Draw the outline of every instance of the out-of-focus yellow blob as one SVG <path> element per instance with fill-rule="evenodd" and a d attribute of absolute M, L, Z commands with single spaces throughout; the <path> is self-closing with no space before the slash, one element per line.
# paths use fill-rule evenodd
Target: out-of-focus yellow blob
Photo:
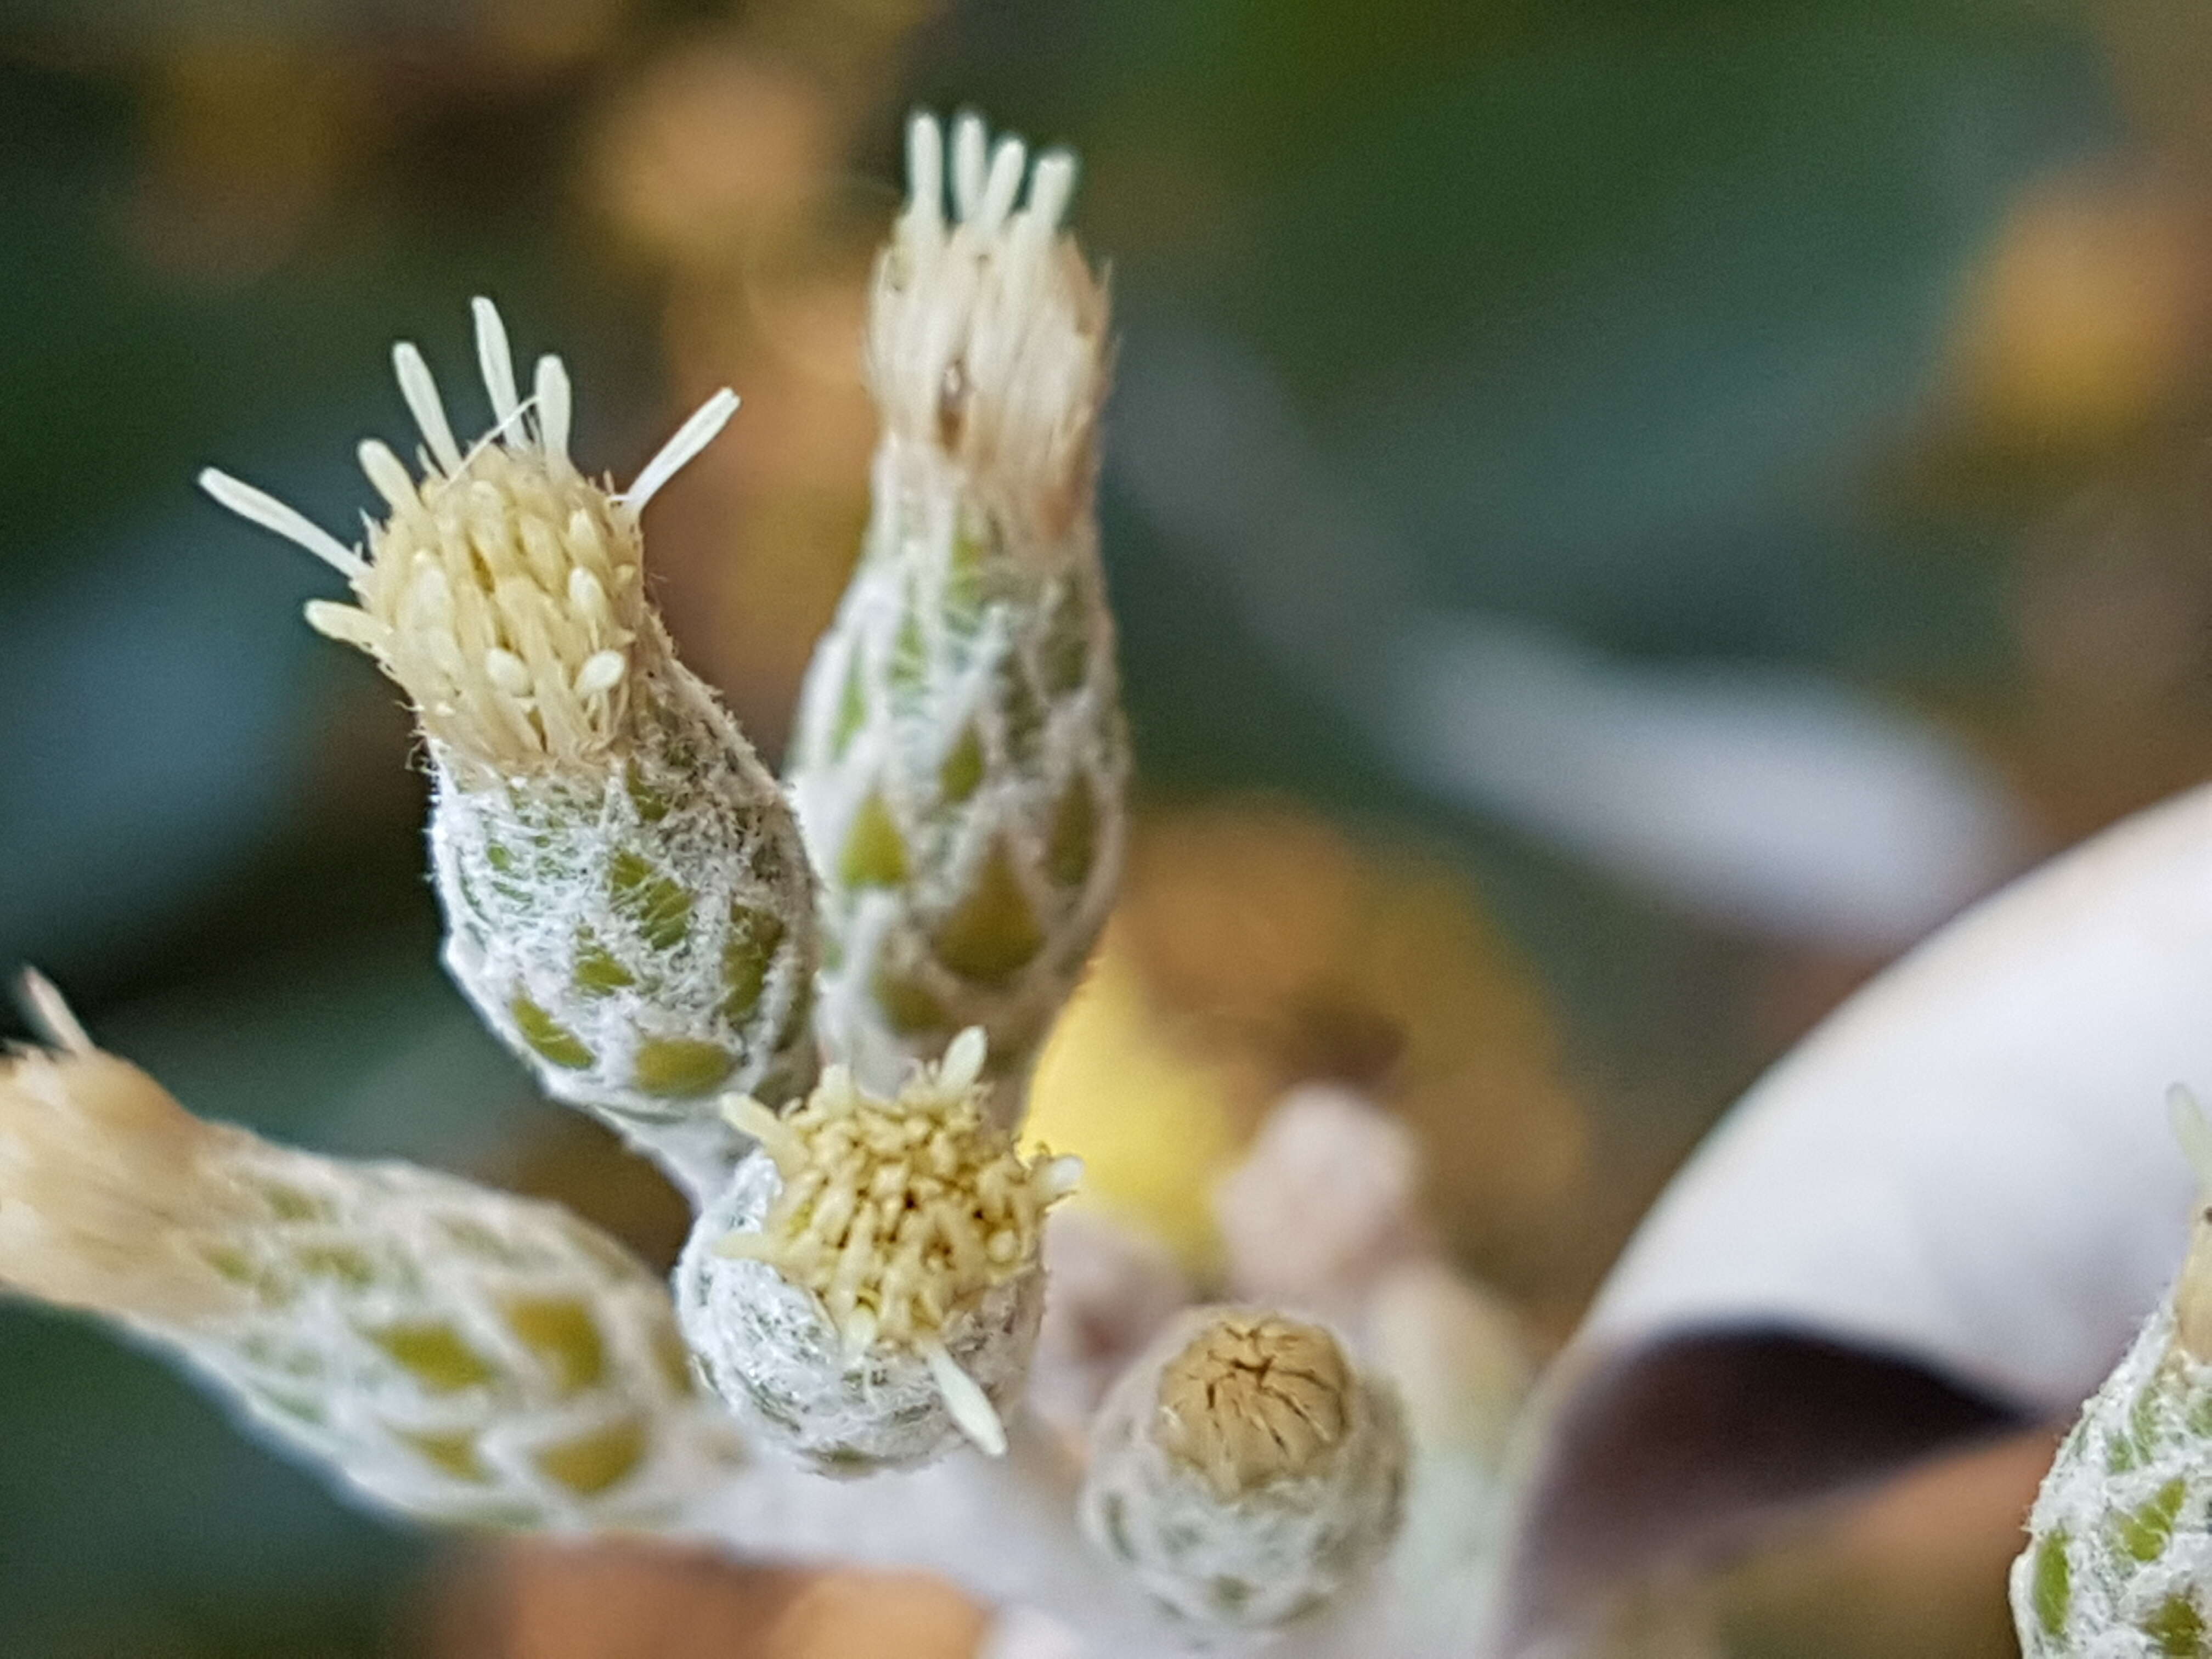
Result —
<path fill-rule="evenodd" d="M 2080 173 L 2050 180 L 2021 198 L 1968 287 L 1953 351 L 1953 373 L 1966 410 L 2002 439 L 2108 444 L 2172 411 L 2204 372 L 2212 275 L 2212 235 L 2202 203 L 2191 192 L 2161 180 Z"/>
<path fill-rule="evenodd" d="M 1154 1234 L 1188 1271 L 1202 1275 L 1216 1263 L 1219 1246 L 1211 1205 L 1211 1189 L 1237 1155 L 1232 1087 L 1223 1070 L 1176 1044 L 1152 1009 L 1137 970 L 1109 930 L 1088 978 L 1065 1010 L 1041 1057 L 1032 1084 L 1027 1135 L 1033 1143 L 1084 1158 L 1085 1181 L 1072 1204 L 1096 1206 Z"/>

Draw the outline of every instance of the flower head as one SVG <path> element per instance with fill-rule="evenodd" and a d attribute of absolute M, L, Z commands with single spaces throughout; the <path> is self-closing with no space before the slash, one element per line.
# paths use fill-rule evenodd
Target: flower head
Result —
<path fill-rule="evenodd" d="M 419 478 L 380 441 L 365 440 L 358 451 L 363 469 L 386 505 L 386 517 L 367 524 L 367 551 L 346 545 L 290 507 L 215 468 L 200 474 L 201 485 L 222 505 L 305 547 L 347 576 L 358 604 L 309 603 L 307 618 L 319 632 L 369 652 L 410 696 L 428 737 L 458 757 L 505 775 L 567 767 L 604 753 L 623 730 L 634 672 L 669 652 L 644 595 L 639 514 L 654 493 L 720 429 L 738 404 L 726 389 L 708 400 L 621 495 L 580 473 L 568 456 L 571 386 L 558 356 L 539 357 L 529 399 L 520 397 L 507 331 L 491 301 L 474 301 L 479 363 L 495 424 L 465 452 L 457 442 L 434 378 L 416 347 L 403 341 L 392 352 L 398 384 L 421 431 Z"/>
<path fill-rule="evenodd" d="M 866 356 L 869 379 L 889 433 L 938 450 L 963 471 L 985 504 L 1011 528 L 1010 544 L 1038 552 L 1055 549 L 1087 502 L 1096 469 L 1096 421 L 1106 385 L 1106 295 L 1060 222 L 1074 189 L 1076 161 L 1066 151 L 1048 151 L 1030 168 L 1024 143 L 1009 136 L 989 148 L 982 120 L 969 113 L 954 123 L 950 157 L 951 214 L 945 212 L 946 145 L 936 118 L 917 114 L 908 127 L 909 202 L 877 265 Z"/>
<path fill-rule="evenodd" d="M 894 1099 L 876 1098 L 858 1087 L 846 1067 L 830 1066 L 803 1108 L 781 1119 L 754 1101 L 739 1099 L 727 1109 L 733 1125 L 756 1138 L 781 1177 L 781 1188 L 757 1226 L 730 1232 L 715 1249 L 721 1257 L 759 1261 L 817 1298 L 848 1356 L 856 1360 L 878 1344 L 911 1351 L 929 1363 L 954 1417 L 981 1443 L 1004 1444 L 989 1402 L 950 1358 L 944 1342 L 948 1328 L 994 1291 L 1036 1268 L 1045 1210 L 1073 1189 L 1081 1165 L 1073 1158 L 1025 1159 L 983 1109 L 984 1034 L 972 1028 L 955 1041 L 940 1064 L 922 1067 Z"/>
<path fill-rule="evenodd" d="M 1356 1383 L 1340 1348 L 1327 1330 L 1275 1315 L 1231 1312 L 1205 1328 L 1164 1367 L 1158 1387 L 1156 1435 L 1164 1450 L 1201 1476 L 1218 1499 L 1227 1504 L 1275 1480 L 1301 1476 L 1322 1465 L 1346 1436 L 1348 1397 Z"/>
<path fill-rule="evenodd" d="M 1082 1522 L 1091 1541 L 1154 1598 L 1198 1626 L 1259 1630 L 1301 1618 L 1342 1594 L 1390 1547 L 1401 1527 L 1407 1448 L 1402 1415 L 1389 1388 L 1355 1370 L 1337 1338 L 1323 1328 L 1260 1308 L 1216 1307 L 1190 1310 L 1170 1323 L 1111 1390 L 1093 1423 L 1081 1501 Z"/>

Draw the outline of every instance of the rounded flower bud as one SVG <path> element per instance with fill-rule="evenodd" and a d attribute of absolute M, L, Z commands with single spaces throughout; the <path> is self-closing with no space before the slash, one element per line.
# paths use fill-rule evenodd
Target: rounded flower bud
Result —
<path fill-rule="evenodd" d="M 313 626 L 369 653 L 409 695 L 425 736 L 436 786 L 430 835 L 437 884 L 448 921 L 447 966 L 480 1013 L 559 1099 L 589 1109 L 709 1182 L 737 1144 L 710 1101 L 730 1086 L 780 1103 L 811 1084 L 814 1060 L 807 1020 L 815 960 L 811 880 L 796 824 L 773 778 L 709 690 L 682 665 L 645 592 L 639 514 L 654 492 L 720 428 L 737 404 L 726 391 L 709 400 L 621 495 L 580 473 L 568 455 L 570 387 L 558 357 L 540 358 L 529 404 L 519 399 L 506 331 L 489 301 L 476 304 L 479 360 L 496 424 L 464 453 L 424 361 L 409 343 L 394 349 L 398 380 L 424 438 L 419 479 L 381 442 L 363 443 L 360 459 L 388 509 L 362 553 L 253 489 L 210 469 L 201 483 L 220 502 L 309 548 L 347 576 L 358 604 L 311 603 Z"/>
<path fill-rule="evenodd" d="M 2212 1650 L 2212 1206 L 2200 1212 L 2181 1278 L 2062 1443 L 2030 1515 L 2030 1544 L 2012 1566 L 2009 1594 L 2025 1659 L 2192 1659 Z M 2212 1197 L 2212 1134 L 2194 1100 L 2177 1088 L 2172 1098 L 2176 1129 Z"/>
<path fill-rule="evenodd" d="M 1080 1511 L 1086 1536 L 1170 1613 L 1203 1625 L 1239 1628 L 1272 1627 L 1319 1608 L 1344 1590 L 1385 1552 L 1401 1524 L 1407 1453 L 1400 1413 L 1389 1390 L 1355 1371 L 1336 1338 L 1323 1328 L 1261 1310 L 1212 1306 L 1182 1315 L 1111 1391 L 1094 1426 Z"/>
<path fill-rule="evenodd" d="M 829 1474 L 858 1474 L 927 1462 L 965 1437 L 994 1455 L 1006 1447 L 999 1413 L 1019 1399 L 1042 1309 L 1042 1227 L 1047 1208 L 1073 1188 L 1080 1166 L 1071 1158 L 1025 1160 L 984 1109 L 985 1037 L 972 1028 L 956 1040 L 940 1066 L 921 1067 L 893 1099 L 869 1095 L 842 1066 L 830 1066 L 803 1108 L 781 1119 L 750 1099 L 730 1107 L 735 1126 L 760 1142 L 699 1219 L 676 1273 L 678 1318 L 710 1383 L 772 1442 Z"/>
<path fill-rule="evenodd" d="M 866 363 L 884 426 L 873 471 L 873 510 L 856 574 L 808 669 L 793 746 L 793 790 L 824 887 L 823 1039 L 878 1088 L 972 1023 L 988 1030 L 999 1073 L 1018 1080 L 1082 969 L 1110 903 L 1121 856 L 1127 750 L 1096 526 L 1097 420 L 1106 383 L 1107 299 L 1060 221 L 1074 185 L 1073 158 L 1056 151 L 1036 160 L 1010 137 L 988 154 L 981 122 L 964 117 L 951 145 L 951 216 L 945 214 L 946 155 L 939 125 L 921 116 L 908 132 L 912 198 L 876 268 Z M 995 1097 L 1000 1111 L 1019 1115 L 1019 1083 Z"/>

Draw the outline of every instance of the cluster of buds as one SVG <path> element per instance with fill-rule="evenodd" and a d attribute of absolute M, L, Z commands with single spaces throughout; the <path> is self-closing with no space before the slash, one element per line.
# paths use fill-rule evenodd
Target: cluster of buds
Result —
<path fill-rule="evenodd" d="M 314 628 L 372 656 L 412 703 L 434 782 L 430 839 L 450 973 L 478 1013 L 556 1098 L 597 1115 L 664 1164 L 698 1215 L 672 1287 L 566 1212 L 401 1164 L 351 1164 L 197 1120 L 142 1073 L 94 1048 L 56 996 L 33 982 L 33 1012 L 52 1042 L 0 1068 L 0 1286 L 98 1312 L 165 1343 L 258 1423 L 382 1504 L 432 1519 L 561 1528 L 660 1527 L 757 1537 L 728 1518 L 769 1462 L 793 1476 L 873 1474 L 1010 1450 L 1045 1306 L 1044 1230 L 1081 1166 L 1017 1144 L 1030 1064 L 1094 945 L 1119 878 L 1128 757 L 1096 528 L 1097 428 L 1109 356 L 1104 289 L 1062 226 L 1073 161 L 922 118 L 910 128 L 911 199 L 878 264 L 864 362 L 884 418 L 872 519 L 854 582 L 808 672 L 787 796 L 711 691 L 684 668 L 648 599 L 641 513 L 737 408 L 718 392 L 621 493 L 571 460 L 571 386 L 558 357 L 538 358 L 525 398 L 500 313 L 476 301 L 477 350 L 491 424 L 464 449 L 421 354 L 400 344 L 395 368 L 422 438 L 412 465 L 375 441 L 359 453 L 386 510 L 351 546 L 258 489 L 210 469 L 207 492 L 336 568 L 356 602 L 308 606 Z M 1396 1407 L 1327 1329 L 1259 1309 L 1194 1314 L 1123 1375 L 1097 1417 L 1083 1492 L 1042 1480 L 1022 1501 L 1052 1496 L 1070 1559 L 1189 1632 L 1272 1627 L 1341 1595 L 1395 1532 L 1407 1455 Z M 784 1490 L 769 1508 L 789 1517 L 830 1500 Z"/>

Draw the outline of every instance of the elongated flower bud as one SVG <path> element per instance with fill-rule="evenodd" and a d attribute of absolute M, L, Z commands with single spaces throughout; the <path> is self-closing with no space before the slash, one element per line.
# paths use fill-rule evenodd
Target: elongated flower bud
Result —
<path fill-rule="evenodd" d="M 985 1038 L 972 1028 L 954 1042 L 941 1066 L 921 1068 L 893 1099 L 867 1094 L 842 1065 L 830 1066 L 803 1109 L 780 1121 L 750 1100 L 732 1108 L 738 1127 L 761 1142 L 696 1225 L 676 1276 L 678 1316 L 714 1388 L 760 1427 L 763 1437 L 829 1474 L 857 1474 L 930 1462 L 965 1436 L 994 1455 L 1006 1447 L 999 1414 L 1018 1399 L 1042 1310 L 1043 1278 L 1038 1258 L 1045 1210 L 1073 1188 L 1080 1166 L 1072 1158 L 1024 1160 L 984 1109 Z"/>
<path fill-rule="evenodd" d="M 41 995 L 60 1053 L 27 1053 L 0 1067 L 0 1285 L 118 1321 L 170 1350 L 275 1438 L 379 1502 L 418 1518 L 574 1531 L 662 1522 L 725 1479 L 739 1446 L 719 1406 L 694 1394 L 665 1286 L 618 1245 L 556 1206 L 524 1200 L 406 1164 L 344 1163 L 286 1149 L 191 1116 L 143 1072 L 92 1048 L 49 993 Z"/>
<path fill-rule="evenodd" d="M 1317 1609 L 1344 1591 L 1386 1551 L 1401 1525 L 1407 1452 L 1399 1410 L 1388 1389 L 1356 1372 L 1334 1336 L 1322 1328 L 1260 1310 L 1213 1306 L 1182 1314 L 1111 1391 L 1095 1425 L 1080 1509 L 1086 1536 L 1170 1612 L 1205 1626 L 1250 1629 L 1274 1626 Z"/>
<path fill-rule="evenodd" d="M 1127 755 L 1094 511 L 1097 416 L 1106 382 L 1107 300 L 1060 222 L 1074 183 L 1073 159 L 1054 151 L 1029 166 L 1024 145 L 1006 137 L 988 155 L 981 122 L 963 117 L 951 146 L 952 217 L 945 216 L 945 155 L 939 125 L 920 116 L 908 133 L 912 198 L 877 266 L 866 362 L 884 426 L 873 466 L 873 510 L 857 573 L 808 670 L 793 750 L 793 789 L 825 890 L 824 1039 L 874 1087 L 890 1087 L 905 1060 L 930 1058 L 967 1024 L 987 1029 L 1000 1074 L 1018 1079 L 1094 944 L 1119 876 Z M 1000 1091 L 999 1109 L 1018 1115 L 1019 1085 Z"/>
<path fill-rule="evenodd" d="M 481 1014 L 558 1099 L 593 1110 L 708 1185 L 737 1145 L 709 1101 L 726 1086 L 779 1103 L 805 1091 L 815 1065 L 807 1021 L 815 961 L 811 878 L 794 821 L 773 778 L 709 690 L 681 665 L 645 593 L 639 514 L 654 492 L 718 431 L 737 404 L 726 391 L 708 402 L 620 496 L 583 476 L 568 459 L 569 385 L 558 357 L 540 358 L 529 404 L 518 398 L 510 349 L 495 308 L 476 303 L 479 358 L 496 424 L 465 453 L 456 443 L 434 381 L 411 344 L 394 349 L 399 383 L 425 439 L 419 479 L 382 443 L 364 442 L 360 458 L 389 515 L 368 528 L 366 556 L 252 488 L 210 469 L 201 483 L 221 502 L 316 552 L 348 577 L 359 605 L 310 604 L 307 618 L 321 632 L 368 651 L 410 696 L 427 740 L 437 787 L 430 831 L 435 873 L 448 924 L 447 965 Z"/>
<path fill-rule="evenodd" d="M 2030 1543 L 2012 1567 L 2009 1592 L 2025 1659 L 2201 1659 L 2212 1650 L 2212 1132 L 2193 1099 L 2177 1088 L 2172 1100 L 2177 1132 L 2205 1185 L 2205 1196 L 2181 1278 L 2063 1443 L 2030 1515 Z"/>

